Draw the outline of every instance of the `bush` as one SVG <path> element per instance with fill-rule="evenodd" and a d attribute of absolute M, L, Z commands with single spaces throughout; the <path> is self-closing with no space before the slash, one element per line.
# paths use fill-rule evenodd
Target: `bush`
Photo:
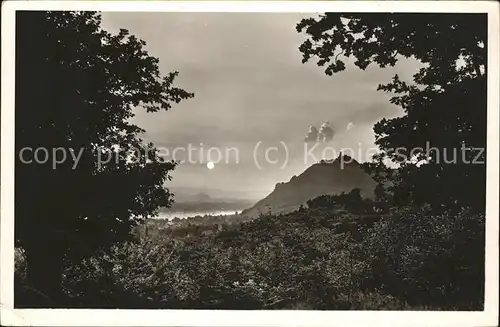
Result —
<path fill-rule="evenodd" d="M 65 272 L 63 286 L 65 290 L 74 300 L 73 305 L 85 307 L 100 307 L 147 308 L 150 303 L 161 302 L 174 295 L 169 286 L 174 284 L 168 280 L 176 277 L 175 271 L 167 276 L 164 275 L 172 271 L 166 268 L 171 259 L 172 244 L 157 244 L 147 241 L 137 243 L 127 243 L 113 246 L 109 251 L 104 251 L 95 256 L 85 259 L 79 264 L 70 266 Z"/>
<path fill-rule="evenodd" d="M 483 300 L 484 264 L 484 216 L 471 214 L 466 209 L 457 214 L 434 214 L 426 208 L 420 209 L 407 207 L 394 210 L 385 216 L 336 212 L 329 209 L 302 209 L 296 212 L 279 216 L 266 215 L 229 230 L 222 229 L 211 234 L 190 234 L 182 238 L 168 234 L 160 235 L 154 231 L 137 241 L 116 245 L 78 263 L 69 264 L 64 270 L 63 287 L 69 299 L 67 307 L 120 308 L 262 309 L 366 310 L 455 309 L 480 309 Z M 16 258 L 16 283 L 23 285 L 23 261 L 21 251 Z"/>
<path fill-rule="evenodd" d="M 197 239 L 196 242 L 147 240 L 113 246 L 110 250 L 84 260 L 80 264 L 69 267 L 64 276 L 64 288 L 73 300 L 70 306 L 109 308 L 233 308 L 251 308 L 260 306 L 256 289 L 247 281 L 240 281 L 235 253 L 228 249 L 222 251 L 205 243 L 203 239 Z"/>
<path fill-rule="evenodd" d="M 361 252 L 369 267 L 365 280 L 370 282 L 372 287 L 376 287 L 414 305 L 425 305 L 437 308 L 464 310 L 482 310 L 484 291 L 484 277 L 485 217 L 481 214 L 472 214 L 467 208 L 456 214 L 433 214 L 428 208 L 418 209 L 404 207 L 393 211 L 376 224 L 361 244 Z"/>

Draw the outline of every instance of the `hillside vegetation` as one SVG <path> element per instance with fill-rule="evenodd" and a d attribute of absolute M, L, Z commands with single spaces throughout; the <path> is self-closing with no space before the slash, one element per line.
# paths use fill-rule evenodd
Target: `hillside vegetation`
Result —
<path fill-rule="evenodd" d="M 138 234 L 134 241 L 115 246 L 75 265 L 67 265 L 63 275 L 63 286 L 67 301 L 64 305 L 71 307 L 128 308 L 206 308 L 233 309 L 375 309 L 398 310 L 403 309 L 464 310 L 481 309 L 483 299 L 483 257 L 479 254 L 484 252 L 484 216 L 472 214 L 465 209 L 455 214 L 434 215 L 424 208 L 419 209 L 406 207 L 379 214 L 373 210 L 374 202 L 362 199 L 357 190 L 341 196 L 324 196 L 309 202 L 309 206 L 285 215 L 262 215 L 254 220 L 230 225 L 178 226 L 185 231 L 177 236 L 175 224 L 166 228 L 167 221 L 160 221 L 150 225 L 148 235 Z M 29 292 L 28 285 L 23 285 L 23 267 L 19 259 L 15 277 L 22 292 L 16 293 L 20 302 Z"/>

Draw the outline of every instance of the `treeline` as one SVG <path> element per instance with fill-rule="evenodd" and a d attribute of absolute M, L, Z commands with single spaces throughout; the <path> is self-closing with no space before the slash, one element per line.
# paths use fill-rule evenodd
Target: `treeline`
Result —
<path fill-rule="evenodd" d="M 219 231 L 238 228 L 241 223 L 251 220 L 250 217 L 237 214 L 231 215 L 224 215 L 199 215 L 185 218 L 163 219 L 154 218 L 146 220 L 143 224 L 136 226 L 132 231 L 132 235 L 137 238 L 158 238 L 170 237 L 177 238 L 206 235 L 215 233 Z"/>

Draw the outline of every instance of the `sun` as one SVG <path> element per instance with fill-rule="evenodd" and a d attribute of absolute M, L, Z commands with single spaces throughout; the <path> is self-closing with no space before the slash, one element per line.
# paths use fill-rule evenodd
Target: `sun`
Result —
<path fill-rule="evenodd" d="M 215 165 L 215 163 L 211 161 L 208 161 L 206 165 L 209 170 L 210 170 L 214 169 Z"/>

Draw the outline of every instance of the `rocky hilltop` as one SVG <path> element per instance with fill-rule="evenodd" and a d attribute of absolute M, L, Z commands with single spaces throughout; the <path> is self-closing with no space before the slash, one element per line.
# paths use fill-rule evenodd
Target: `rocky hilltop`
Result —
<path fill-rule="evenodd" d="M 339 194 L 343 192 L 348 192 L 356 188 L 360 188 L 362 197 L 369 198 L 373 198 L 376 184 L 372 177 L 363 170 L 358 162 L 350 157 L 342 154 L 332 162 L 322 161 L 311 166 L 298 176 L 294 176 L 287 182 L 278 183 L 273 191 L 266 197 L 258 202 L 252 207 L 243 211 L 242 214 L 251 217 L 255 217 L 262 213 L 288 213 L 297 210 L 301 205 L 305 205 L 307 201 L 321 195 L 334 194 Z"/>

